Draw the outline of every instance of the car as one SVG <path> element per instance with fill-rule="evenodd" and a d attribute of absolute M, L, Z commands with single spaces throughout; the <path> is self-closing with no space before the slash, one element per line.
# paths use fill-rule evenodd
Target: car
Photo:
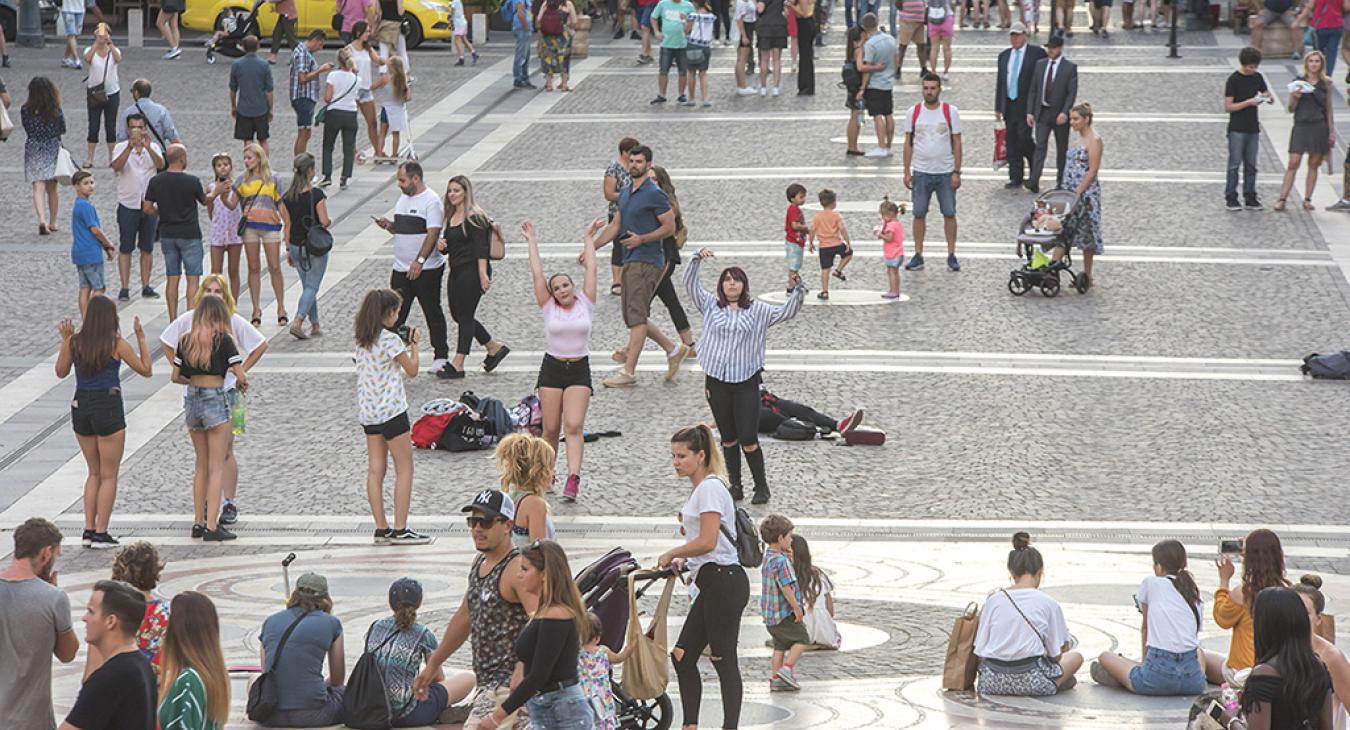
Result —
<path fill-rule="evenodd" d="M 17 40 L 18 23 L 17 18 L 19 0 L 0 0 L 0 23 L 4 28 L 4 35 L 6 42 L 13 42 Z M 39 8 L 42 25 L 55 25 L 58 12 L 58 7 L 54 0 L 39 0 Z"/>
<path fill-rule="evenodd" d="M 416 48 L 425 40 L 450 40 L 452 36 L 449 2 L 434 0 L 405 0 L 402 29 L 408 48 Z M 233 15 L 238 21 L 247 18 L 253 4 L 248 0 L 190 0 L 186 12 L 179 17 L 182 28 L 203 32 L 210 32 L 222 29 L 225 18 Z M 322 29 L 333 35 L 331 22 L 335 11 L 335 0 L 296 0 L 298 14 L 297 36 L 302 38 L 314 29 Z M 277 17 L 273 3 L 265 2 L 259 10 L 258 20 L 264 39 L 271 36 Z"/>

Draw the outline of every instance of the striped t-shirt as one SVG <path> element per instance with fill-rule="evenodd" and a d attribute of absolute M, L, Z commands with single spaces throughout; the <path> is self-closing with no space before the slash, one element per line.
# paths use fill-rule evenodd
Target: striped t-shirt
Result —
<path fill-rule="evenodd" d="M 195 669 L 188 667 L 179 673 L 161 701 L 158 711 L 159 727 L 177 730 L 218 730 L 218 725 L 208 717 L 206 692 L 203 681 Z"/>
<path fill-rule="evenodd" d="M 719 307 L 717 296 L 704 289 L 699 281 L 699 272 L 703 258 L 695 256 L 686 266 L 685 283 L 687 294 L 704 317 L 698 350 L 700 366 L 708 376 L 726 383 L 740 383 L 748 380 L 764 368 L 767 328 L 793 317 L 801 310 L 807 289 L 801 283 L 790 293 L 784 305 L 773 305 L 754 299 L 748 308 Z"/>
<path fill-rule="evenodd" d="M 905 22 L 922 23 L 926 22 L 928 3 L 924 0 L 903 0 L 900 12 L 900 20 Z"/>
<path fill-rule="evenodd" d="M 430 228 L 443 228 L 444 216 L 441 199 L 428 188 L 415 195 L 401 195 L 395 207 L 393 225 L 394 272 L 407 272 L 419 255 Z M 422 265 L 422 269 L 435 269 L 444 266 L 444 256 L 434 247 Z"/>

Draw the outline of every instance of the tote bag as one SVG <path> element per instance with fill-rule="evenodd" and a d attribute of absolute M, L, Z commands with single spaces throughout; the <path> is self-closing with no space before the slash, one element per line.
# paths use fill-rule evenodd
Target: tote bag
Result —
<path fill-rule="evenodd" d="M 944 662 L 942 687 L 944 690 L 967 691 L 973 690 L 978 666 L 978 659 L 974 653 L 974 646 L 979 620 L 979 605 L 972 601 L 962 614 L 956 618 L 951 633 Z"/>
<path fill-rule="evenodd" d="M 7 141 L 13 133 L 14 123 L 9 115 L 7 106 L 0 104 L 0 141 Z"/>
<path fill-rule="evenodd" d="M 72 176 L 80 169 L 74 163 L 70 152 L 63 147 L 59 149 L 55 165 L 55 178 L 60 185 L 70 185 Z"/>
<path fill-rule="evenodd" d="M 646 632 L 642 630 L 635 590 L 635 572 L 628 575 L 629 616 L 627 641 L 632 653 L 624 662 L 622 688 L 625 693 L 638 700 L 653 700 L 664 694 L 669 680 L 667 632 L 666 620 L 674 586 L 674 578 L 668 578 Z"/>

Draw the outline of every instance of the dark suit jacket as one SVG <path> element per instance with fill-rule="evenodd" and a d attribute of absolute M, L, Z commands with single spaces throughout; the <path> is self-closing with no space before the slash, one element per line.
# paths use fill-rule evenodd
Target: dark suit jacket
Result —
<path fill-rule="evenodd" d="M 1028 43 L 1024 47 L 1024 53 L 1017 83 L 1018 95 L 1017 104 L 1024 105 L 1028 97 L 1037 62 L 1047 57 L 1045 52 L 1041 47 Z M 1012 56 L 1012 48 L 1006 48 L 998 55 L 998 70 L 995 91 L 995 111 L 1006 116 L 1009 112 L 1005 107 L 1007 103 L 1007 79 L 1009 63 Z"/>
<path fill-rule="evenodd" d="M 1050 108 L 1057 114 L 1062 113 L 1067 116 L 1076 102 L 1077 84 L 1077 65 L 1061 56 L 1056 65 L 1055 77 L 1052 81 L 1048 100 Z M 1039 115 L 1042 109 L 1045 77 L 1049 62 L 1048 57 L 1036 62 L 1028 101 L 1027 114 Z"/>

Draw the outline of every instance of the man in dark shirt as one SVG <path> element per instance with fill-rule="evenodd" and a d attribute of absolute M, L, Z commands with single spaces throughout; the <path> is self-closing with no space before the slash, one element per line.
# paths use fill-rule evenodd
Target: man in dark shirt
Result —
<path fill-rule="evenodd" d="M 1265 80 L 1258 70 L 1262 57 L 1260 50 L 1254 47 L 1246 47 L 1239 52 L 1240 69 L 1229 76 L 1225 86 L 1224 109 L 1230 116 L 1227 128 L 1228 151 L 1225 205 L 1228 211 L 1258 210 L 1262 208 L 1256 193 L 1256 165 L 1260 142 L 1260 126 L 1257 108 L 1260 104 L 1274 101 Z M 1239 166 L 1243 167 L 1243 202 L 1239 203 L 1237 193 Z"/>
<path fill-rule="evenodd" d="M 105 660 L 83 683 L 75 703 L 59 730 L 154 730 L 158 700 L 156 679 L 150 663 L 139 651 L 136 638 L 145 610 L 145 600 L 140 591 L 121 581 L 103 580 L 94 585 L 83 620 L 88 644 L 97 648 Z"/>
<path fill-rule="evenodd" d="M 269 126 L 273 116 L 274 84 L 270 65 L 256 54 L 259 42 L 255 36 L 245 36 L 242 42 L 244 55 L 232 63 L 229 80 L 231 114 L 235 122 L 234 137 L 246 145 L 255 138 L 265 151 L 270 153 L 268 142 L 270 134 Z"/>
<path fill-rule="evenodd" d="M 171 321 L 177 317 L 179 280 L 185 272 L 187 277 L 186 295 L 189 308 L 195 298 L 198 282 L 203 273 L 203 247 L 197 207 L 206 205 L 206 197 L 199 178 L 185 172 L 187 161 L 186 148 L 174 143 L 166 151 L 164 157 L 167 169 L 151 178 L 145 193 L 143 207 L 146 214 L 158 216 L 161 247 L 165 260 L 166 278 L 165 296 Z"/>

